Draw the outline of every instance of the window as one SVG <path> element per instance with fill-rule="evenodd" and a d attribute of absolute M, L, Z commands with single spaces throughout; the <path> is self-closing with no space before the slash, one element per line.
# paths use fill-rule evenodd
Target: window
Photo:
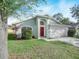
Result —
<path fill-rule="evenodd" d="M 25 29 L 32 30 L 32 28 L 30 27 L 25 27 L 27 28 Z"/>
<path fill-rule="evenodd" d="M 44 25 L 44 22 L 42 21 L 40 21 L 40 25 Z"/>

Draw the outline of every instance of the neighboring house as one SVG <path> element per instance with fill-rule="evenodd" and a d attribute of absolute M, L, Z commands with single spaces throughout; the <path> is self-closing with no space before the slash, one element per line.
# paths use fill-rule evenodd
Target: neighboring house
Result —
<path fill-rule="evenodd" d="M 10 33 L 14 33 L 12 27 L 13 26 L 8 25 L 8 27 L 7 32 Z"/>
<path fill-rule="evenodd" d="M 18 38 L 21 38 L 22 34 L 22 28 L 23 28 L 27 27 L 25 28 L 30 27 L 32 30 L 32 36 L 34 36 L 34 37 L 39 39 L 44 38 L 53 38 L 66 37 L 68 34 L 68 28 L 69 26 L 67 25 L 63 25 L 58 22 L 57 21 L 52 19 L 51 17 L 47 16 L 36 16 L 34 17 L 33 17 L 22 22 L 17 23 L 16 26 L 17 27 L 16 34 Z"/>

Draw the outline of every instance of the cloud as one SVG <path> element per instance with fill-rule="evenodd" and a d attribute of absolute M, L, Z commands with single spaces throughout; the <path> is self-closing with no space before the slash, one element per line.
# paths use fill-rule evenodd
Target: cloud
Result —
<path fill-rule="evenodd" d="M 18 22 L 20 21 L 15 18 L 11 16 L 11 17 L 8 18 L 8 25 L 10 25 L 14 23 Z"/>
<path fill-rule="evenodd" d="M 70 18 L 70 20 L 75 22 L 77 21 L 73 18 L 72 17 L 71 12 L 70 14 L 70 9 L 73 5 L 74 7 L 74 4 L 78 4 L 79 2 L 79 0 L 59 0 L 58 2 L 55 0 L 48 0 L 49 3 L 46 5 L 40 5 L 40 7 L 35 7 L 33 8 L 37 11 L 33 11 L 29 13 L 29 11 L 27 14 L 33 13 L 33 15 L 39 15 L 37 14 L 42 15 L 48 14 L 52 16 L 52 15 L 57 13 L 61 13 L 65 16 L 63 17 L 66 17 Z M 11 19 L 10 17 L 8 23 L 12 24 L 10 23 L 14 22 L 13 23 L 18 21 L 15 20 L 17 19 L 15 19 L 11 17 Z M 20 18 L 24 19 L 23 16 Z M 10 21 L 13 20 L 15 21 Z M 27 17 L 26 16 L 26 18 L 27 18 Z"/>
<path fill-rule="evenodd" d="M 49 14 L 50 15 L 53 9 L 53 6 L 51 5 L 43 5 L 45 6 L 41 6 L 37 8 L 36 7 L 36 12 L 33 14 L 45 15 L 45 14 Z"/>
<path fill-rule="evenodd" d="M 72 0 L 72 3 L 71 1 L 70 3 L 71 0 L 61 0 L 58 7 L 59 7 L 60 11 L 64 16 L 65 17 L 71 18 L 70 19 L 70 20 L 76 22 L 76 21 L 74 18 L 73 19 L 71 14 L 70 11 L 71 13 L 70 9 L 73 5 L 74 7 L 74 1 Z"/>

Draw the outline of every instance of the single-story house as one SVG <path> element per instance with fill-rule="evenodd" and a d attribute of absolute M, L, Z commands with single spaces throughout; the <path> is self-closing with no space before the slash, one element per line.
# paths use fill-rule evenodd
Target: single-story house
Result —
<path fill-rule="evenodd" d="M 34 37 L 39 39 L 44 38 L 56 38 L 63 37 L 67 37 L 68 33 L 68 28 L 69 26 L 68 25 L 64 25 L 58 22 L 51 17 L 47 16 L 33 16 L 35 17 L 31 17 L 31 18 L 21 22 L 17 23 L 16 26 L 17 30 L 15 31 L 18 38 L 21 38 L 22 34 L 22 28 L 23 28 L 27 27 L 25 28 L 30 27 L 32 30 L 32 36 L 34 36 Z"/>

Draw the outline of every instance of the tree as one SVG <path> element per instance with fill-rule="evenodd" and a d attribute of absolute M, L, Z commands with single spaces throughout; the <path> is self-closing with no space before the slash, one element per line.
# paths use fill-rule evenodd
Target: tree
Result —
<path fill-rule="evenodd" d="M 20 11 L 21 8 L 25 6 L 29 9 L 33 9 L 31 8 L 35 5 L 39 5 L 36 3 L 40 3 L 41 1 L 45 1 L 43 0 L 0 0 L 0 59 L 8 59 L 8 55 L 7 46 L 7 18 L 12 15 L 14 14 L 17 15 L 15 14 L 19 15 L 20 14 L 16 12 L 19 11 Z"/>
<path fill-rule="evenodd" d="M 62 24 L 67 24 L 65 25 L 70 24 L 69 18 L 64 18 L 60 21 Z"/>
<path fill-rule="evenodd" d="M 79 5 L 75 5 L 71 8 L 70 8 L 72 15 L 72 17 L 75 17 L 79 22 Z"/>
<path fill-rule="evenodd" d="M 62 13 L 56 13 L 58 14 L 54 14 L 53 17 L 53 18 L 59 22 L 63 19 L 63 17 Z"/>
<path fill-rule="evenodd" d="M 53 14 L 53 18 L 59 22 L 63 24 L 70 24 L 69 18 L 67 18 L 63 17 L 62 13 L 58 13 L 54 15 Z"/>

